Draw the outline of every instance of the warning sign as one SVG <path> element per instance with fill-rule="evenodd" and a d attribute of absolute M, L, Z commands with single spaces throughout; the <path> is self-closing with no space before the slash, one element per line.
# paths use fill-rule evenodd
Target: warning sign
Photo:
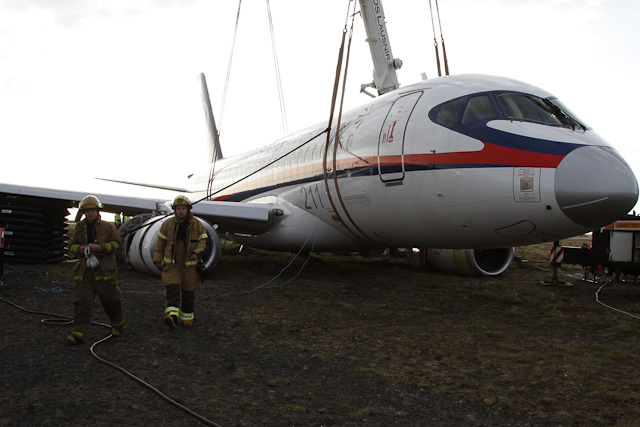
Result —
<path fill-rule="evenodd" d="M 514 196 L 514 200 L 517 202 L 540 202 L 540 168 L 514 168 L 513 184 Z"/>
<path fill-rule="evenodd" d="M 555 246 L 551 248 L 550 259 L 550 264 L 552 265 L 556 264 L 560 264 L 563 262 L 564 258 L 564 248 L 560 246 Z"/>

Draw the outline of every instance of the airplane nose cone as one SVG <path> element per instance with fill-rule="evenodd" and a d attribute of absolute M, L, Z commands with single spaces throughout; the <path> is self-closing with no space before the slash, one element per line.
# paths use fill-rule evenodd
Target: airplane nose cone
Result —
<path fill-rule="evenodd" d="M 593 146 L 584 146 L 573 151 L 566 156 L 557 167 L 555 178 L 555 191 L 556 199 L 563 213 L 575 223 L 594 229 L 607 225 L 627 214 L 635 205 L 638 198 L 638 186 L 635 176 L 627 164 L 616 151 L 609 147 Z"/>

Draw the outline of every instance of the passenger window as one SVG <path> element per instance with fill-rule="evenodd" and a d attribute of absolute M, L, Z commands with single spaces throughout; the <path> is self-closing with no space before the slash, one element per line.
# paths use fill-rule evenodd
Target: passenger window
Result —
<path fill-rule="evenodd" d="M 443 105 L 437 117 L 437 122 L 445 126 L 450 127 L 455 126 L 456 120 L 458 116 L 459 111 L 463 101 L 462 99 L 458 99 L 447 102 Z"/>
<path fill-rule="evenodd" d="M 490 100 L 489 96 L 485 95 L 471 97 L 468 101 L 462 117 L 462 124 L 465 125 L 475 121 L 489 119 L 496 116 L 496 112 Z"/>

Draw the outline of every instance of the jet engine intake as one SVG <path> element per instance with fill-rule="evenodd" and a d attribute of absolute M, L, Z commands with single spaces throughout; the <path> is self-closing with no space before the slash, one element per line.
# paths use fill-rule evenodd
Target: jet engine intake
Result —
<path fill-rule="evenodd" d="M 136 270 L 146 273 L 152 273 L 157 275 L 161 275 L 161 270 L 156 267 L 153 261 L 153 257 L 155 250 L 158 237 L 158 232 L 162 224 L 168 217 L 163 218 L 149 214 L 143 214 L 134 217 L 125 223 L 119 230 L 123 243 L 123 255 L 124 261 L 131 265 Z M 213 269 L 219 260 L 221 253 L 221 244 L 217 234 L 214 228 L 210 223 L 203 219 L 198 217 L 205 228 L 208 236 L 206 247 L 202 254 L 202 259 L 207 270 Z"/>
<path fill-rule="evenodd" d="M 477 276 L 494 276 L 502 273 L 508 268 L 514 257 L 515 253 L 515 248 L 511 248 L 491 249 L 421 249 L 413 248 L 409 254 L 409 261 L 412 267 L 417 268 L 431 268 L 440 271 L 457 273 L 462 275 Z"/>

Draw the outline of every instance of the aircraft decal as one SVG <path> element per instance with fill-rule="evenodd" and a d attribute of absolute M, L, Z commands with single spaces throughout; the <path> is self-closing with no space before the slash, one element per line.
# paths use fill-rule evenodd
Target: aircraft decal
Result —
<path fill-rule="evenodd" d="M 478 151 L 443 153 L 405 154 L 404 167 L 406 172 L 468 168 L 522 167 L 537 168 L 556 168 L 565 156 L 554 154 L 548 154 L 506 147 L 485 142 L 482 150 Z M 231 188 L 232 193 L 220 195 L 213 200 L 219 201 L 242 201 L 281 188 L 278 181 L 282 172 L 278 172 Z M 377 158 L 373 157 L 340 159 L 337 163 L 338 169 L 338 178 L 347 177 L 370 176 L 379 174 L 378 166 L 372 163 Z M 289 172 L 288 186 L 294 186 L 323 181 L 322 162 L 304 167 L 292 168 Z M 397 155 L 380 158 L 380 166 L 383 171 L 395 171 L 402 170 L 402 156 Z M 574 144 L 560 144 L 564 145 L 576 145 Z"/>
<path fill-rule="evenodd" d="M 484 168 L 489 167 L 511 167 L 516 166 L 556 168 L 565 156 L 563 155 L 542 153 L 526 150 L 507 147 L 491 143 L 484 142 L 484 148 L 480 151 L 405 155 L 404 163 L 406 171 L 412 171 L 428 169 Z"/>
<path fill-rule="evenodd" d="M 514 201 L 527 203 L 534 202 L 541 202 L 540 189 L 540 168 L 530 168 L 516 167 L 514 170 L 513 183 Z"/>
<path fill-rule="evenodd" d="M 479 125 L 473 124 L 453 129 L 454 131 L 478 140 L 498 146 L 510 149 L 518 150 L 532 154 L 539 153 L 539 154 L 554 155 L 564 157 L 572 151 L 586 144 L 559 142 L 519 135 L 490 128 L 485 123 Z M 566 132 L 573 132 L 570 129 Z"/>

